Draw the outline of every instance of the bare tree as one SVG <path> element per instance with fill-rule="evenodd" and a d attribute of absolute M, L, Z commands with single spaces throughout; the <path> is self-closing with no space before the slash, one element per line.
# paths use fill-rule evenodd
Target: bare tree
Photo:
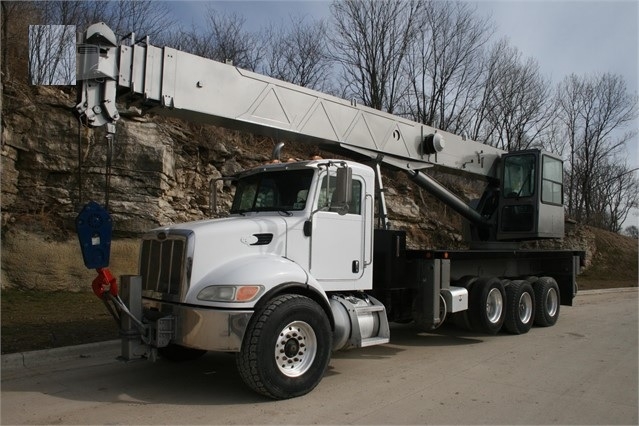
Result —
<path fill-rule="evenodd" d="M 78 31 L 83 31 L 91 24 L 102 21 L 107 23 L 116 34 L 123 35 L 134 32 L 140 36 L 148 35 L 154 39 L 176 23 L 165 3 L 148 0 L 124 0 L 110 1 L 106 0 L 86 1 L 49 0 L 32 2 L 33 8 L 37 10 L 39 15 L 37 21 L 31 24 L 50 25 L 75 25 Z"/>
<path fill-rule="evenodd" d="M 639 229 L 636 225 L 632 225 L 627 227 L 626 227 L 624 231 L 624 234 L 630 237 L 635 239 L 639 239 Z"/>
<path fill-rule="evenodd" d="M 212 59 L 217 59 L 215 57 L 213 35 L 209 32 L 204 33 L 202 30 L 192 26 L 191 29 L 187 30 L 181 27 L 178 27 L 163 34 L 162 39 L 162 44 L 196 55 Z"/>
<path fill-rule="evenodd" d="M 639 182 L 635 175 L 636 169 L 630 169 L 627 165 L 620 161 L 614 161 L 614 167 L 615 171 L 608 181 L 604 181 L 602 193 L 606 195 L 604 202 L 598 206 L 600 212 L 607 212 L 608 222 L 603 224 L 605 228 L 617 233 L 621 232 L 623 224 L 628 217 L 631 211 L 639 207 Z"/>
<path fill-rule="evenodd" d="M 520 51 L 516 48 L 501 44 L 492 53 L 500 56 L 494 60 L 496 65 L 487 76 L 487 109 L 485 113 L 486 123 L 490 131 L 486 133 L 483 140 L 490 144 L 509 151 L 525 149 L 534 145 L 540 146 L 539 135 L 549 127 L 552 121 L 552 99 L 550 95 L 551 87 L 550 82 L 541 75 L 539 66 L 536 60 L 529 58 L 523 61 Z"/>
<path fill-rule="evenodd" d="M 75 83 L 75 26 L 69 25 L 32 25 L 29 29 L 29 80 L 31 84 L 42 85 L 71 85 Z"/>
<path fill-rule="evenodd" d="M 29 25 L 40 24 L 39 15 L 34 2 L 0 1 L 1 11 L 2 37 L 2 42 L 0 43 L 2 55 L 2 82 L 19 81 L 27 82 L 28 74 L 28 31 Z"/>
<path fill-rule="evenodd" d="M 47 1 L 49 2 L 35 2 L 31 4 L 32 17 L 30 23 L 28 35 L 29 42 L 28 59 L 28 76 L 31 84 L 57 85 L 69 85 L 75 83 L 75 42 L 76 22 L 83 13 L 84 9 L 80 2 Z"/>
<path fill-rule="evenodd" d="M 480 89 L 482 70 L 482 58 L 485 45 L 492 35 L 490 20 L 479 15 L 476 10 L 467 3 L 455 2 L 423 1 L 419 13 L 417 41 L 410 46 L 410 54 L 405 68 L 410 78 L 411 90 L 411 100 L 409 106 L 412 117 L 417 121 L 456 133 L 468 132 Z"/>
<path fill-rule="evenodd" d="M 329 81 L 331 62 L 328 56 L 326 41 L 327 37 L 327 24 L 323 19 L 309 22 L 306 18 L 290 16 L 290 25 L 272 26 L 269 30 L 266 38 L 269 42 L 269 47 L 265 62 L 265 72 L 272 77 L 287 81 L 301 86 L 323 91 L 330 91 Z"/>
<path fill-rule="evenodd" d="M 38 8 L 43 15 L 43 19 L 47 25 L 75 25 L 78 31 L 82 31 L 95 22 L 108 21 L 115 3 L 106 1 L 92 1 L 88 2 L 80 1 L 48 1 L 44 2 L 38 2 Z"/>
<path fill-rule="evenodd" d="M 341 65 L 344 96 L 358 98 L 367 106 L 393 113 L 401 98 L 406 87 L 405 77 L 402 68 L 410 47 L 417 34 L 418 11 L 423 7 L 423 1 L 375 0 L 344 0 L 331 3 L 333 30 L 331 38 L 335 60 Z"/>
<path fill-rule="evenodd" d="M 593 179 L 597 189 L 590 196 L 590 215 L 588 224 L 615 232 L 621 232 L 623 223 L 627 218 L 631 210 L 638 207 L 639 183 L 634 175 L 635 169 L 630 169 L 622 159 L 613 157 L 603 159 L 598 169 L 598 173 Z"/>
<path fill-rule="evenodd" d="M 238 67 L 254 71 L 260 66 L 265 44 L 259 32 L 250 32 L 245 29 L 245 19 L 242 15 L 217 10 L 212 6 L 207 6 L 206 21 L 203 27 L 192 26 L 187 29 L 181 26 L 172 24 L 163 24 L 164 29 L 153 37 L 154 44 L 161 44 L 171 46 L 180 50 L 204 57 L 222 62 L 229 62 Z M 137 34 L 143 35 L 145 33 L 134 29 Z M 155 5 L 163 2 L 151 2 Z M 150 35 L 154 35 L 153 30 Z"/>
<path fill-rule="evenodd" d="M 624 79 L 618 75 L 608 74 L 580 77 L 573 74 L 565 79 L 558 87 L 557 96 L 558 113 L 565 130 L 564 132 L 569 151 L 567 155 L 570 159 L 568 170 L 568 214 L 586 223 L 602 223 L 601 199 L 607 185 L 617 185 L 614 191 L 620 192 L 631 191 L 631 186 L 637 184 L 634 179 L 621 179 L 630 175 L 613 160 L 629 140 L 636 136 L 636 131 L 623 131 L 637 116 L 637 94 L 629 95 Z M 618 227 L 622 221 L 623 208 L 619 207 L 617 212 L 612 212 L 615 216 L 610 223 L 612 228 Z M 603 202 L 615 202 L 609 199 Z"/>
<path fill-rule="evenodd" d="M 75 32 L 84 30 L 88 25 L 100 21 L 106 22 L 119 35 L 135 32 L 139 35 L 157 36 L 174 22 L 165 3 L 147 0 L 131 1 L 120 0 L 116 2 L 106 1 L 39 1 L 31 4 L 36 16 L 33 20 L 29 35 L 30 46 L 29 55 L 29 77 L 33 84 L 73 84 L 75 72 Z"/>
<path fill-rule="evenodd" d="M 152 41 L 156 39 L 161 39 L 162 34 L 175 24 L 175 20 L 172 15 L 170 10 L 165 3 L 151 0 L 120 0 L 116 1 L 108 1 L 106 6 L 99 4 L 103 1 L 93 2 L 83 2 L 88 4 L 95 3 L 94 12 L 92 18 L 96 18 L 107 23 L 116 34 L 125 35 L 134 32 L 137 38 L 148 36 Z"/>
<path fill-rule="evenodd" d="M 211 51 L 208 57 L 223 62 L 231 62 L 236 66 L 253 71 L 257 70 L 262 60 L 264 42 L 258 33 L 253 33 L 248 31 L 244 28 L 245 18 L 235 13 L 231 14 L 217 11 L 213 7 L 209 7 L 208 12 L 208 24 L 207 31 L 204 32 L 204 37 L 210 41 Z"/>

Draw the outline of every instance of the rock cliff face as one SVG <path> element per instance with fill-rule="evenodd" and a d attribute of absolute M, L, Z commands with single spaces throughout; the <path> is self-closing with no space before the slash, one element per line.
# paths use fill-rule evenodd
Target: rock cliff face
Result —
<path fill-rule="evenodd" d="M 138 234 L 156 226 L 205 218 L 209 215 L 209 181 L 267 161 L 275 141 L 243 133 L 166 118 L 139 115 L 123 112 L 123 119 L 118 122 L 116 136 L 110 153 L 103 129 L 82 129 L 71 111 L 75 102 L 73 95 L 53 87 L 23 87 L 11 84 L 4 87 L 4 101 L 2 139 L 2 197 L 3 223 L 19 220 L 21 215 L 46 215 L 62 228 L 72 230 L 74 218 L 83 204 L 92 199 L 104 205 L 107 195 L 107 159 L 111 158 L 108 199 L 116 234 L 124 235 Z M 390 172 L 385 177 L 385 184 L 389 185 L 387 196 L 390 219 L 394 227 L 410 231 L 410 246 L 457 246 L 461 240 L 459 219 L 446 213 L 444 208 L 431 200 L 402 175 Z M 283 155 L 295 158 L 308 158 L 317 151 L 317 147 L 288 144 Z M 222 194 L 221 205 L 230 206 L 231 191 L 217 181 Z"/>
<path fill-rule="evenodd" d="M 116 232 L 124 234 L 138 233 L 159 225 L 205 217 L 208 202 L 207 189 L 209 178 L 221 176 L 218 168 L 233 154 L 220 143 L 211 145 L 204 157 L 196 139 L 165 121 L 156 122 L 142 117 L 125 118 L 118 123 L 116 139 L 110 153 L 103 129 L 81 129 L 72 112 L 73 98 L 57 89 L 42 87 L 29 89 L 29 93 L 20 93 L 12 87 L 5 87 L 2 141 L 2 178 L 3 212 L 5 222 L 15 215 L 45 212 L 58 218 L 67 226 L 72 226 L 72 221 L 80 206 L 92 199 L 104 204 L 107 196 L 106 171 L 107 158 L 111 156 L 111 170 L 108 188 L 109 208 L 113 215 Z"/>

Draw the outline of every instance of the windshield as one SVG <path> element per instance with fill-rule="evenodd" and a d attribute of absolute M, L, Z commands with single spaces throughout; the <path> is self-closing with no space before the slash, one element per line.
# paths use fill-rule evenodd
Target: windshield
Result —
<path fill-rule="evenodd" d="M 535 186 L 535 155 L 526 154 L 524 155 L 510 156 L 506 158 L 504 166 L 503 193 L 506 198 L 511 198 L 528 197 L 534 194 Z"/>
<path fill-rule="evenodd" d="M 311 168 L 301 170 L 286 170 L 266 172 L 248 176 L 239 181 L 230 213 L 243 213 L 253 211 L 297 211 L 305 209 L 309 190 L 314 172 Z"/>

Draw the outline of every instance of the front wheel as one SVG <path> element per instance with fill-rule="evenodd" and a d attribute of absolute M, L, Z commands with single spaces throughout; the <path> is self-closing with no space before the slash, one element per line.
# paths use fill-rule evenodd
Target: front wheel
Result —
<path fill-rule="evenodd" d="M 330 324 L 324 311 L 316 302 L 304 296 L 298 295 L 281 295 L 268 302 L 263 309 L 255 313 L 246 332 L 241 350 L 236 357 L 239 373 L 247 385 L 257 392 L 275 399 L 284 399 L 304 395 L 316 387 L 323 377 L 329 361 L 332 346 Z"/>

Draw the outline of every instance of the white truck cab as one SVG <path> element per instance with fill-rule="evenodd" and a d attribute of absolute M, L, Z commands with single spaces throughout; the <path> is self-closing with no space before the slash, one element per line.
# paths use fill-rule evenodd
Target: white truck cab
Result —
<path fill-rule="evenodd" d="M 299 292 L 312 295 L 326 311 L 333 323 L 328 292 L 372 290 L 372 261 L 373 207 L 375 176 L 373 169 L 362 164 L 339 160 L 316 160 L 303 162 L 268 164 L 238 175 L 236 191 L 229 217 L 192 222 L 154 229 L 143 237 L 140 261 L 143 303 L 146 311 L 157 311 L 157 315 L 172 315 L 174 323 L 169 339 L 175 344 L 206 350 L 239 351 L 247 325 L 258 302 L 285 288 L 290 293 L 296 286 Z M 347 200 L 340 194 L 340 190 L 351 193 Z"/>

